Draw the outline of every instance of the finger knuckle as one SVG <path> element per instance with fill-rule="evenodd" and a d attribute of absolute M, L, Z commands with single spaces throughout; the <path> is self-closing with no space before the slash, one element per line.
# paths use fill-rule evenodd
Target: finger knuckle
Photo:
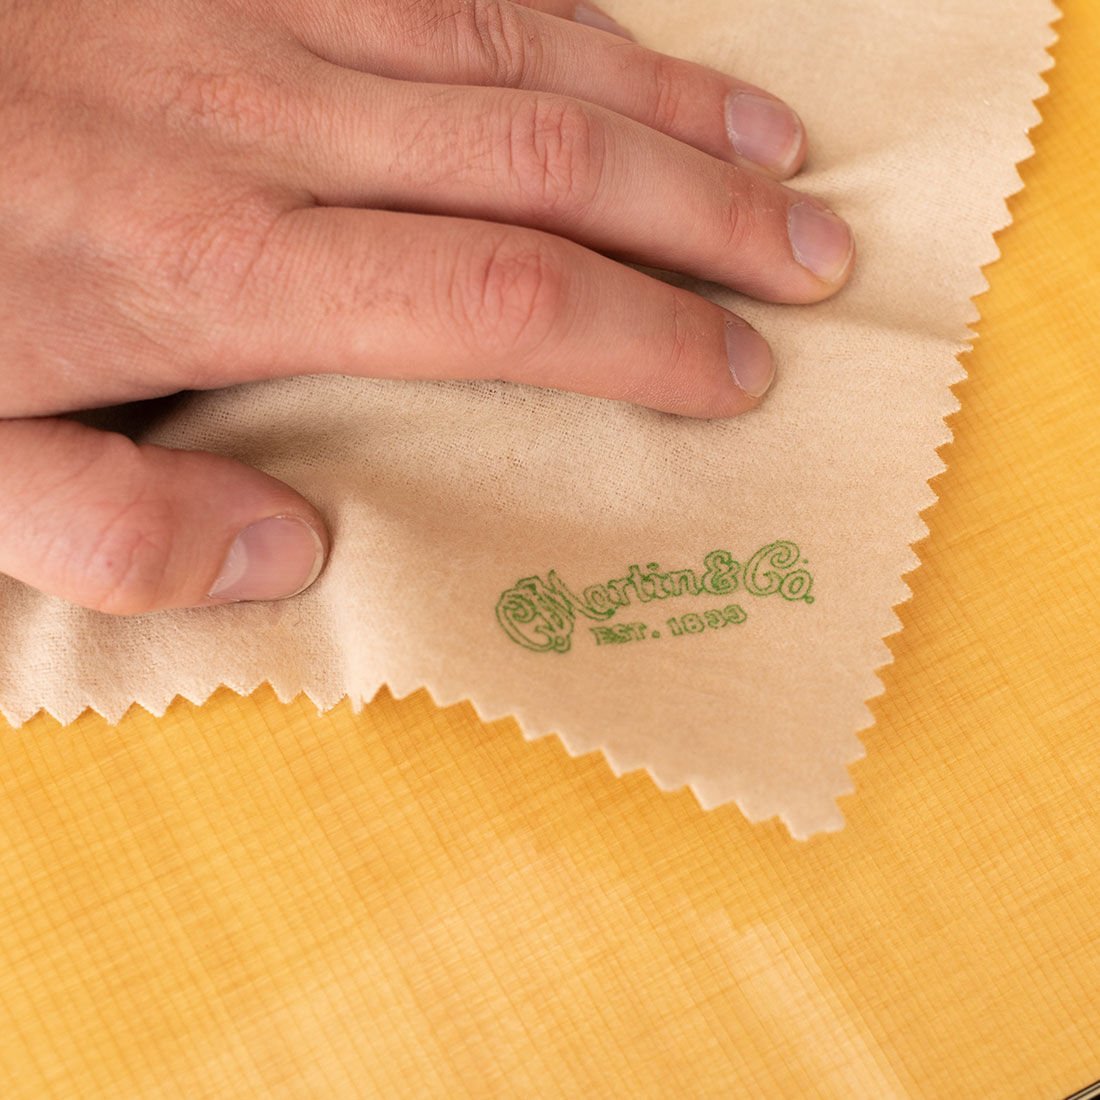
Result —
<path fill-rule="evenodd" d="M 577 101 L 549 95 L 521 97 L 511 116 L 506 146 L 510 179 L 528 204 L 544 215 L 574 221 L 584 217 L 590 210 L 599 192 L 606 162 L 606 135 L 603 125 L 586 106 Z"/>
<path fill-rule="evenodd" d="M 693 319 L 684 299 L 680 293 L 674 292 L 668 295 L 665 319 L 654 358 L 655 368 L 650 384 L 654 393 L 665 399 L 688 390 L 693 380 L 692 372 L 696 340 Z"/>
<path fill-rule="evenodd" d="M 100 535 L 84 562 L 83 572 L 79 580 L 79 590 L 84 593 L 83 601 L 90 609 L 113 615 L 133 615 L 146 613 L 157 608 L 163 591 L 166 553 L 153 535 L 139 527 L 131 526 L 132 518 L 123 511 Z"/>
<path fill-rule="evenodd" d="M 116 491 L 113 499 L 95 502 L 84 517 L 81 538 L 66 546 L 64 567 L 71 589 L 80 594 L 80 602 L 93 610 L 112 615 L 136 615 L 156 609 L 164 603 L 171 559 L 173 522 L 169 506 L 164 500 L 148 496 L 135 486 L 132 492 Z M 119 437 L 118 443 L 98 461 L 110 463 L 113 455 L 124 447 L 137 450 L 129 441 Z M 132 456 L 121 455 L 123 468 Z"/>
<path fill-rule="evenodd" d="M 128 325 L 155 345 L 170 337 L 171 348 L 164 348 L 163 362 L 182 373 L 179 381 L 192 389 L 217 380 L 201 373 L 233 365 L 228 359 L 265 295 L 255 289 L 272 278 L 270 256 L 285 207 L 277 198 L 223 179 L 210 191 L 146 224 L 141 236 L 141 254 L 133 257 L 132 291 L 126 309 Z"/>
<path fill-rule="evenodd" d="M 540 45 L 538 38 L 530 33 L 519 12 L 513 4 L 496 0 L 472 0 L 462 8 L 457 20 L 460 37 L 477 73 L 492 84 L 504 87 L 521 87 L 539 67 Z"/>
<path fill-rule="evenodd" d="M 555 329 L 565 297 L 565 269 L 549 238 L 540 233 L 511 231 L 482 238 L 460 256 L 448 284 L 450 312 L 457 319 L 460 332 L 467 334 L 477 351 L 502 356 L 523 356 L 537 349 Z"/>
<path fill-rule="evenodd" d="M 162 85 L 159 97 L 165 125 L 171 130 L 210 135 L 220 140 L 246 145 L 258 145 L 295 130 L 295 100 L 288 84 L 272 78 L 260 70 L 229 66 L 211 69 L 178 66 L 164 71 L 158 78 Z"/>
<path fill-rule="evenodd" d="M 284 208 L 275 198 L 246 186 L 237 188 L 222 179 L 213 192 L 196 197 L 194 201 L 163 216 L 150 230 L 156 255 L 155 268 L 163 285 L 163 291 L 178 305 L 182 299 L 206 300 L 213 297 L 219 306 L 231 306 L 242 294 Z"/>
<path fill-rule="evenodd" d="M 758 204 L 754 201 L 751 187 L 738 189 L 732 186 L 725 194 L 721 212 L 722 248 L 725 255 L 736 255 L 746 253 L 753 248 L 758 232 Z M 730 169 L 744 179 L 746 174 L 736 169 Z"/>
<path fill-rule="evenodd" d="M 675 130 L 682 119 L 685 106 L 684 93 L 686 85 L 682 71 L 682 64 L 675 59 L 664 55 L 654 55 L 649 68 L 650 84 L 650 111 L 652 125 L 657 129 L 667 131 Z"/>

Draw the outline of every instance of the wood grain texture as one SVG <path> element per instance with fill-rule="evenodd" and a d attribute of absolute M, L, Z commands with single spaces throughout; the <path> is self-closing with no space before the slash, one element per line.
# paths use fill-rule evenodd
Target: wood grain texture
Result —
<path fill-rule="evenodd" d="M 1100 685 L 1100 434 L 1099 217 L 1094 62 L 1100 54 L 1100 6 L 1068 0 L 1036 148 L 982 306 L 983 320 L 935 505 L 890 665 L 841 833 L 799 845 L 779 825 L 749 826 L 734 808 L 703 814 L 688 794 L 661 795 L 642 774 L 615 780 L 598 756 L 571 760 L 555 740 L 527 744 L 510 721 L 483 725 L 465 706 L 438 711 L 423 693 L 398 702 L 383 693 L 362 715 L 221 692 L 204 709 L 178 703 L 162 721 L 135 710 L 115 729 L 91 715 L 64 729 L 45 719 L 0 735 L 0 1095 L 7 1097 L 719 1097 L 1061 1097 L 1100 1077 Z"/>

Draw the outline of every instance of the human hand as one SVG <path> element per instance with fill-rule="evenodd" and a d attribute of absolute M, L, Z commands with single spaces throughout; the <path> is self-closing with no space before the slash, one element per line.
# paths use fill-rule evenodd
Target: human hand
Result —
<path fill-rule="evenodd" d="M 765 340 L 727 310 L 617 262 L 625 260 L 708 278 L 769 302 L 806 303 L 828 297 L 847 279 L 854 254 L 849 230 L 818 202 L 782 185 L 806 155 L 801 123 L 779 100 L 719 73 L 641 48 L 597 11 L 561 0 L 109 0 L 0 0 L 0 362 L 0 571 L 91 608 L 115 614 L 290 596 L 314 581 L 329 549 L 323 517 L 289 486 L 224 457 L 138 445 L 58 415 L 161 395 L 294 374 L 331 373 L 428 379 L 499 378 L 623 400 L 689 416 L 726 417 L 752 408 L 771 382 L 774 367 Z"/>

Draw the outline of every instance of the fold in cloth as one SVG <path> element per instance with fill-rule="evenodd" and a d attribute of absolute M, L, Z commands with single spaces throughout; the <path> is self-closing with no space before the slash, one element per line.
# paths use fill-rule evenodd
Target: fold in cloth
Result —
<path fill-rule="evenodd" d="M 986 287 L 980 268 L 998 255 L 991 235 L 1010 221 L 1003 199 L 1020 186 L 1015 164 L 1027 156 L 1056 10 L 1048 0 L 738 0 L 638 1 L 614 10 L 649 46 L 708 64 L 770 89 L 801 112 L 813 149 L 798 187 L 827 201 L 854 226 L 861 254 L 852 284 L 829 303 L 797 308 L 751 302 L 714 285 L 674 280 L 745 316 L 772 341 L 780 379 L 758 411 L 728 422 L 698 422 L 601 400 L 510 385 L 302 378 L 186 397 L 143 433 L 146 440 L 231 455 L 283 479 L 318 504 L 331 523 L 336 543 L 327 571 L 311 590 L 289 603 L 183 611 L 124 621 L 77 609 L 0 577 L 0 710 L 17 724 L 43 708 L 65 721 L 91 706 L 113 720 L 136 702 L 159 714 L 177 694 L 198 702 L 222 684 L 245 693 L 268 680 L 283 699 L 304 692 L 320 706 L 370 699 L 383 683 L 400 695 L 424 685 L 442 703 L 469 698 L 485 718 L 513 713 L 531 738 L 556 731 L 574 754 L 601 749 L 617 772 L 644 767 L 663 788 L 689 784 L 705 808 L 734 800 L 752 820 L 779 816 L 799 838 L 843 824 L 835 799 L 852 788 L 847 766 L 863 753 L 857 733 L 870 722 L 865 700 L 882 690 L 874 670 L 891 659 L 883 638 L 899 626 L 892 607 L 909 596 L 902 575 L 918 563 L 910 545 L 927 531 L 917 514 L 935 499 L 927 480 L 944 468 L 934 450 L 951 438 L 943 418 L 958 407 L 949 387 L 965 375 L 957 361 L 976 313 L 969 299 Z"/>

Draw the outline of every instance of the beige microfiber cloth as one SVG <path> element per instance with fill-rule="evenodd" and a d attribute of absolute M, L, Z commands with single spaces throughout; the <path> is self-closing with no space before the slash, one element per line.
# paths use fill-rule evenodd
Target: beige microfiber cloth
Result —
<path fill-rule="evenodd" d="M 514 713 L 531 738 L 556 731 L 574 754 L 601 749 L 617 772 L 645 767 L 662 788 L 689 785 L 705 808 L 734 800 L 753 821 L 778 815 L 799 838 L 843 824 L 835 799 L 852 788 L 847 766 L 863 754 L 857 732 L 870 723 L 865 701 L 882 689 L 874 672 L 891 658 L 882 638 L 899 628 L 892 608 L 910 595 L 901 576 L 918 564 L 910 545 L 927 531 L 917 514 L 935 499 L 927 480 L 944 468 L 934 450 L 951 438 L 943 418 L 958 406 L 952 393 L 985 265 L 998 255 L 991 235 L 1010 221 L 1004 199 L 1021 185 L 1014 165 L 1027 156 L 1056 10 L 1048 0 L 623 0 L 612 9 L 649 46 L 731 72 L 788 99 L 807 123 L 813 153 L 798 186 L 825 199 L 854 225 L 859 244 L 858 272 L 841 296 L 817 307 L 764 306 L 712 285 L 683 283 L 744 315 L 771 339 L 782 372 L 763 407 L 735 421 L 698 422 L 595 399 L 502 384 L 431 384 L 307 378 L 188 397 L 143 436 L 150 441 L 229 454 L 282 478 L 316 502 L 331 522 L 336 544 L 328 569 L 312 590 L 290 602 L 114 619 L 76 609 L 0 577 L 0 709 L 16 723 L 44 708 L 67 721 L 89 706 L 116 719 L 135 701 L 159 714 L 177 694 L 200 702 L 222 683 L 244 693 L 269 680 L 283 699 L 304 692 L 320 706 L 369 700 L 384 682 L 401 695 L 425 684 L 440 703 L 469 698 L 486 718 Z"/>

